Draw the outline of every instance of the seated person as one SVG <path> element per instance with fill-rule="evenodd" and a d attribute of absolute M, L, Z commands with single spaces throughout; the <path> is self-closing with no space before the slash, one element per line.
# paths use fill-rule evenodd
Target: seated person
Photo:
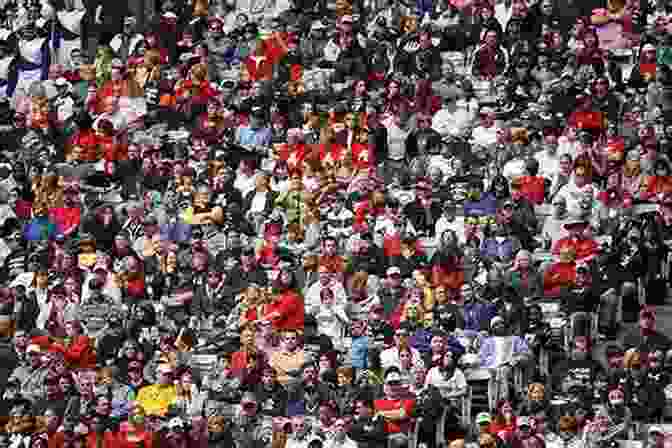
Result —
<path fill-rule="evenodd" d="M 409 442 L 408 435 L 413 428 L 412 424 L 415 413 L 415 399 L 404 399 L 408 385 L 403 383 L 402 375 L 398 367 L 392 366 L 385 372 L 384 381 L 384 393 L 385 397 L 374 402 L 375 409 L 377 414 L 383 417 L 385 424 L 385 429 L 391 446 L 395 448 L 407 447 Z"/>

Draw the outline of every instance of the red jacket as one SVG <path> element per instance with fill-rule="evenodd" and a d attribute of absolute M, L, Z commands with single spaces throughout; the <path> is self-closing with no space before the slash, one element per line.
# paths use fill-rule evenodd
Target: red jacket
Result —
<path fill-rule="evenodd" d="M 562 288 L 571 286 L 575 282 L 576 276 L 576 270 L 575 263 L 555 263 L 545 272 L 543 282 L 544 296 L 549 297 L 558 297 Z"/>
<path fill-rule="evenodd" d="M 574 111 L 570 116 L 568 120 L 568 125 L 574 127 L 578 129 L 601 129 L 605 127 L 605 123 L 606 117 L 602 112 L 596 112 L 592 111 L 588 112 L 584 112 Z"/>
<path fill-rule="evenodd" d="M 374 405 L 376 411 L 388 411 L 399 410 L 403 407 L 407 415 L 412 415 L 415 408 L 415 400 L 397 400 L 382 399 L 378 400 L 375 400 Z M 395 421 L 386 421 L 385 426 L 385 430 L 387 434 L 391 434 L 403 432 L 406 432 L 411 429 L 411 425 L 412 419 L 409 417 L 408 419 L 399 422 Z"/>
<path fill-rule="evenodd" d="M 545 187 L 544 178 L 539 176 L 523 176 L 520 178 L 521 182 L 521 191 L 522 195 L 535 205 L 540 205 L 544 202 L 545 194 Z"/>
<path fill-rule="evenodd" d="M 597 254 L 599 247 L 595 241 L 591 239 L 583 239 L 574 241 L 571 237 L 566 237 L 557 241 L 554 246 L 552 251 L 554 255 L 559 255 L 563 247 L 568 246 L 574 248 L 576 255 L 576 261 L 586 261 Z"/>
<path fill-rule="evenodd" d="M 77 336 L 67 347 L 62 343 L 54 340 L 47 336 L 39 336 L 31 339 L 32 343 L 36 344 L 49 351 L 63 353 L 66 363 L 73 368 L 78 368 L 91 369 L 96 367 L 96 354 L 92 346 L 91 339 L 87 336 Z"/>
<path fill-rule="evenodd" d="M 304 318 L 305 314 L 303 298 L 292 289 L 283 293 L 266 308 L 268 313 L 278 312 L 281 317 L 273 321 L 273 326 L 276 331 L 288 330 L 290 329 L 303 331 L 304 327 Z"/>
<path fill-rule="evenodd" d="M 375 163 L 374 154 L 374 150 L 373 145 L 369 144 L 352 144 L 352 154 L 353 164 L 355 168 L 360 169 L 366 169 L 371 167 Z"/>
<path fill-rule="evenodd" d="M 118 438 L 116 434 L 110 431 L 106 431 L 102 437 L 102 444 L 100 445 L 97 444 L 97 437 L 95 432 L 91 432 L 87 435 L 86 440 L 86 448 L 117 448 L 120 446 Z"/>

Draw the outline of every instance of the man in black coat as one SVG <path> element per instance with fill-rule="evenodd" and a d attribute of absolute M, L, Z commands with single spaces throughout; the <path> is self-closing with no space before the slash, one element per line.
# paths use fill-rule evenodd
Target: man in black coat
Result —
<path fill-rule="evenodd" d="M 385 431 L 384 419 L 378 417 L 374 417 L 374 402 L 371 394 L 367 390 L 363 391 L 355 402 L 355 417 L 349 433 L 350 438 L 356 442 L 360 448 L 381 448 L 387 445 L 387 435 Z"/>

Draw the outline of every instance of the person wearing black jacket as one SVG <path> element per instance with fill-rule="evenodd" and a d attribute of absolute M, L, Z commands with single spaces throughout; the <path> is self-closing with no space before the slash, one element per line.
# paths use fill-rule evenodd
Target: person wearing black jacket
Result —
<path fill-rule="evenodd" d="M 408 217 L 413 227 L 417 231 L 429 235 L 433 235 L 436 223 L 442 214 L 441 204 L 432 200 L 432 184 L 425 181 L 419 181 L 416 186 L 416 200 L 408 204 L 404 209 L 404 215 Z"/>
<path fill-rule="evenodd" d="M 385 256 L 382 250 L 377 246 L 373 244 L 373 238 L 370 233 L 366 233 L 360 236 L 358 251 L 354 251 L 350 259 L 349 268 L 350 272 L 366 272 L 370 275 L 375 275 L 382 278 L 385 274 Z"/>
<path fill-rule="evenodd" d="M 368 391 L 363 391 L 355 402 L 355 411 L 354 420 L 350 429 L 349 436 L 357 443 L 360 448 L 384 448 L 387 444 L 387 435 L 385 431 L 384 419 L 378 417 L 374 417 L 374 399 Z"/>
<path fill-rule="evenodd" d="M 579 386 L 585 390 L 589 390 L 592 386 L 599 372 L 604 371 L 599 362 L 593 359 L 591 353 L 590 339 L 585 337 L 577 337 L 573 338 L 573 346 L 570 359 L 560 361 L 554 365 L 551 371 L 551 382 L 553 393 L 558 393 L 563 385 L 574 385 Z"/>
<path fill-rule="evenodd" d="M 234 295 L 240 293 L 252 283 L 265 287 L 268 283 L 267 273 L 262 269 L 258 265 L 255 259 L 255 251 L 253 247 L 247 247 L 242 250 L 240 258 L 240 263 L 233 267 L 229 273 L 227 285 L 230 286 Z"/>
<path fill-rule="evenodd" d="M 274 370 L 270 366 L 266 366 L 262 373 L 261 382 L 257 384 L 254 390 L 258 400 L 259 408 L 259 413 L 264 416 L 277 417 L 284 416 L 288 400 L 288 395 L 287 390 L 280 385 L 277 381 L 277 376 Z"/>
<path fill-rule="evenodd" d="M 597 309 L 600 302 L 600 298 L 596 290 L 593 286 L 592 273 L 588 265 L 584 263 L 578 263 L 576 267 L 576 278 L 574 286 L 561 294 L 561 301 L 562 305 L 570 319 L 574 320 L 574 336 L 580 336 L 591 337 L 591 318 L 582 313 L 586 313 L 593 314 Z M 576 313 L 580 313 L 576 318 L 571 316 Z"/>

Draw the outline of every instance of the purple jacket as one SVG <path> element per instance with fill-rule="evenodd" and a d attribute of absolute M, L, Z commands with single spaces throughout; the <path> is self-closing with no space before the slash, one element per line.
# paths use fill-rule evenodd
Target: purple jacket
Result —
<path fill-rule="evenodd" d="M 497 359 L 496 352 L 495 337 L 487 337 L 482 342 L 479 355 L 480 359 L 480 368 L 493 368 L 500 367 L 495 364 Z M 512 355 L 516 355 L 529 353 L 529 349 L 526 340 L 518 336 L 510 336 L 512 339 Z"/>

